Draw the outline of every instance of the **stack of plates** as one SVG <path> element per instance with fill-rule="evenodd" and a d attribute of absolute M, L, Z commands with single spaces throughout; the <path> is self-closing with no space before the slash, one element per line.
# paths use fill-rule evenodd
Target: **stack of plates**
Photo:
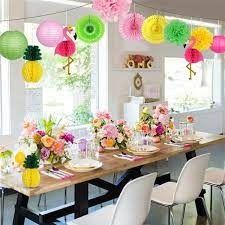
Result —
<path fill-rule="evenodd" d="M 160 151 L 160 149 L 152 145 L 141 145 L 137 147 L 131 147 L 127 150 L 130 152 L 134 154 L 135 155 L 148 155 L 153 154 L 159 151 Z"/>
<path fill-rule="evenodd" d="M 95 170 L 102 167 L 102 162 L 96 161 L 98 160 L 90 159 L 80 159 L 76 160 L 72 160 L 68 162 L 64 165 L 65 167 L 72 170 L 76 172 L 87 172 Z"/>

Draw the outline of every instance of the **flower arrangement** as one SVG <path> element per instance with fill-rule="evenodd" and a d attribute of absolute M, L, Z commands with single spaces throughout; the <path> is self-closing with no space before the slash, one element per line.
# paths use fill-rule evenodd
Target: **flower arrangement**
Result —
<path fill-rule="evenodd" d="M 74 138 L 73 134 L 65 129 L 65 125 L 60 125 L 61 120 L 57 123 L 50 115 L 49 119 L 42 119 L 38 125 L 35 121 L 30 121 L 28 120 L 24 121 L 22 135 L 19 140 L 20 147 L 26 156 L 35 153 L 38 155 L 41 160 L 50 162 L 51 163 L 62 162 L 63 160 L 67 160 L 66 148 L 74 142 Z"/>
<path fill-rule="evenodd" d="M 125 120 L 117 120 L 115 123 L 112 119 L 112 117 L 110 113 L 106 112 L 98 112 L 96 116 L 92 121 L 91 125 L 95 140 L 99 144 L 100 148 L 100 149 L 113 148 L 125 149 L 130 138 L 132 137 L 133 133 L 131 129 L 128 126 Z"/>
<path fill-rule="evenodd" d="M 140 121 L 136 124 L 136 131 L 141 133 L 146 136 L 151 136 L 157 143 L 165 135 L 168 128 L 169 122 L 170 120 L 168 112 L 168 107 L 164 105 L 160 104 L 161 105 L 157 105 L 155 110 L 154 111 L 153 115 L 151 115 L 147 107 L 146 107 L 143 109 Z"/>

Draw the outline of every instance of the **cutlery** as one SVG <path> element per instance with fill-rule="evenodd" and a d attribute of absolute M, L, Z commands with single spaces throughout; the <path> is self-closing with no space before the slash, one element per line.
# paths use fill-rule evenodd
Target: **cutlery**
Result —
<path fill-rule="evenodd" d="M 47 171 L 41 171 L 42 174 L 49 176 L 56 179 L 63 179 L 61 177 L 54 175 L 54 174 Z"/>
<path fill-rule="evenodd" d="M 72 176 L 74 176 L 74 174 L 70 173 L 70 172 L 59 169 L 58 168 L 53 166 L 52 168 L 54 171 L 58 171 L 65 174 Z"/>
<path fill-rule="evenodd" d="M 54 173 L 55 173 L 64 177 L 67 178 L 72 177 L 68 175 L 59 171 L 56 171 L 52 169 L 49 170 Z"/>
<path fill-rule="evenodd" d="M 54 174 L 54 175 L 60 177 L 58 178 L 64 179 L 69 178 L 57 172 L 50 169 L 47 169 L 48 172 Z"/>

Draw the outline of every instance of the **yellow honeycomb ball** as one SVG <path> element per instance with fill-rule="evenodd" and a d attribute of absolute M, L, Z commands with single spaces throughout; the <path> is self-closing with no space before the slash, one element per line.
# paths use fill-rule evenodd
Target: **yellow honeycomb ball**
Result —
<path fill-rule="evenodd" d="M 43 73 L 43 69 L 41 65 L 38 61 L 27 61 L 24 65 L 22 69 L 22 73 L 23 77 L 26 82 L 31 82 L 35 83 L 40 81 L 42 77 Z"/>

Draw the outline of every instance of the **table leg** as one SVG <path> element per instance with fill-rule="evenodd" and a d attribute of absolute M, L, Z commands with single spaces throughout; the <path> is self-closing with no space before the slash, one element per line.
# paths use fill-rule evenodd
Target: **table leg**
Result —
<path fill-rule="evenodd" d="M 75 185 L 75 191 L 74 189 L 75 194 L 75 198 L 76 208 L 74 216 L 76 218 L 83 216 L 87 214 L 88 214 L 88 183 L 86 182 L 78 184 Z"/>
<path fill-rule="evenodd" d="M 14 217 L 13 221 L 13 225 L 24 225 L 25 220 L 25 216 L 20 213 L 20 208 L 22 207 L 27 208 L 28 203 L 29 199 L 29 197 L 24 195 L 20 193 L 18 193 L 17 197 L 17 201 L 15 207 Z"/>
<path fill-rule="evenodd" d="M 206 216 L 206 214 L 202 200 L 198 198 L 198 199 L 195 200 L 195 202 L 197 213 L 200 216 Z M 195 151 L 191 151 L 191 152 L 186 153 L 186 157 L 187 161 L 195 157 L 196 157 L 196 153 Z M 199 197 L 203 197 L 204 199 L 205 190 L 203 189 L 200 194 Z"/>

